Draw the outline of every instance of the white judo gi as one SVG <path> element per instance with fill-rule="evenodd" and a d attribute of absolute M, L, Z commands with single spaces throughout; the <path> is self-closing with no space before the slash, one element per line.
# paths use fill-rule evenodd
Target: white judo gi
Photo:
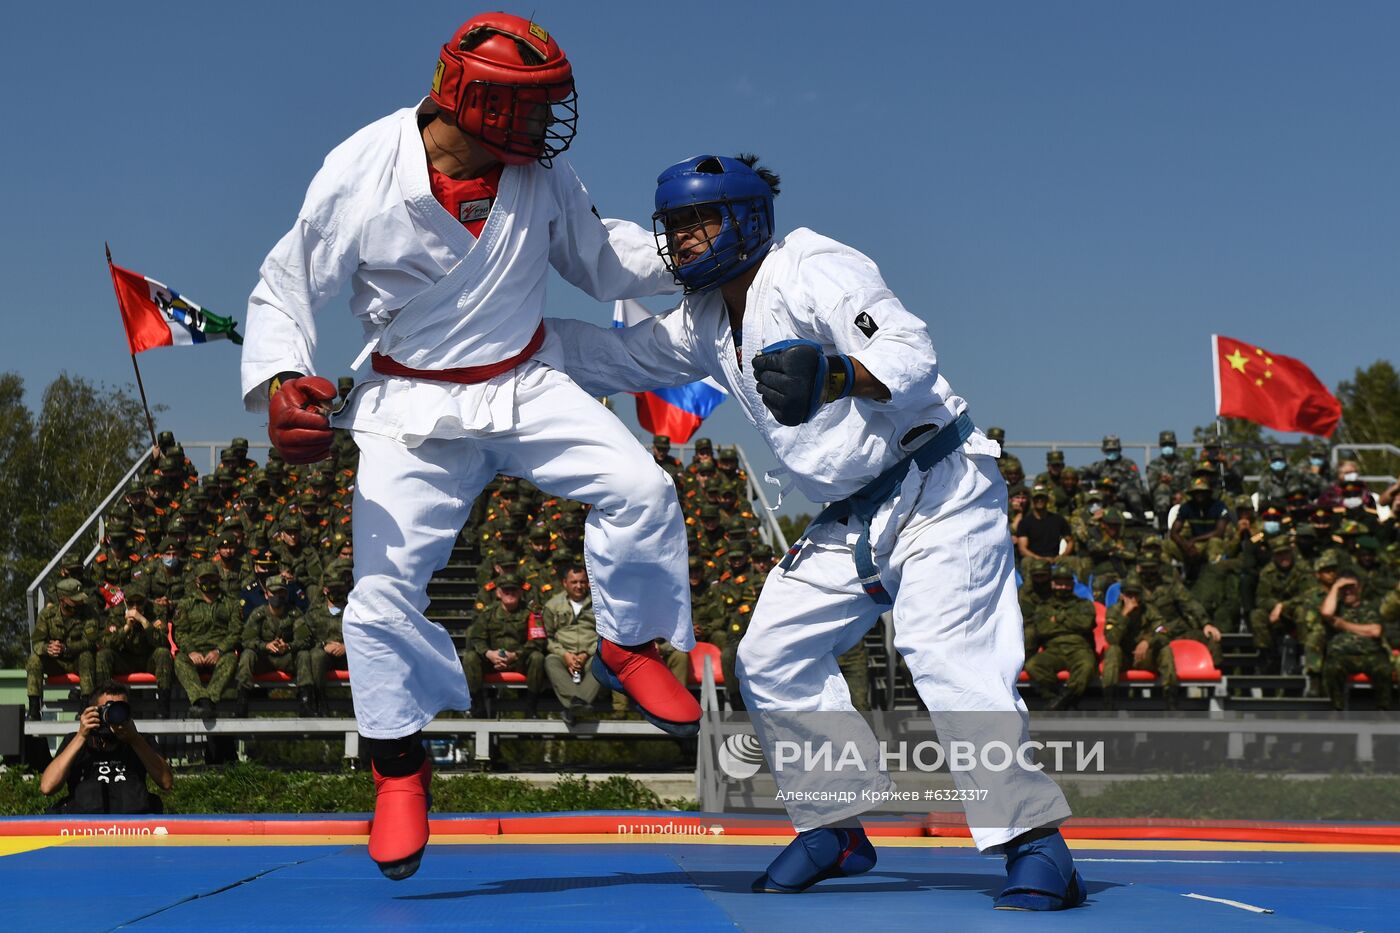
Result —
<path fill-rule="evenodd" d="M 579 321 L 551 319 L 543 356 L 561 355 L 563 367 L 580 386 L 593 393 L 672 386 L 711 376 L 723 383 L 804 494 L 817 503 L 845 499 L 906 456 L 900 442 L 914 427 L 951 424 L 967 407 L 939 373 L 926 326 L 895 299 L 872 261 L 851 248 L 803 228 L 772 245 L 748 291 L 739 356 L 719 290 L 688 296 L 678 309 L 625 329 L 603 329 Z M 979 433 L 926 472 L 912 465 L 897 495 L 882 506 L 872 521 L 871 542 L 876 567 L 893 598 L 894 640 L 945 744 L 967 728 L 947 713 L 1006 713 L 1023 742 L 1026 734 L 1025 707 L 1014 686 L 1024 660 L 1023 625 L 1015 588 L 1012 550 L 1004 512 L 1006 489 L 996 465 L 997 445 Z M 836 658 L 858 642 L 882 612 L 857 579 L 852 549 L 858 530 L 833 522 L 816 529 L 790 570 L 770 572 L 738 652 L 739 683 L 750 710 L 807 712 L 853 710 Z M 827 351 L 851 355 L 891 391 L 887 402 L 852 397 L 824 405 L 810 422 L 789 428 L 777 422 L 761 401 L 749 362 L 763 346 L 790 338 L 814 339 Z M 1058 825 L 1071 812 L 1054 781 L 1039 772 L 1010 769 L 1001 774 L 955 773 L 959 787 L 988 789 L 1005 819 L 972 827 L 975 843 L 985 852 L 1034 827 Z M 872 802 L 857 802 L 828 822 L 870 809 Z M 815 828 L 790 806 L 798 831 Z"/>
<path fill-rule="evenodd" d="M 684 651 L 693 646 L 683 517 L 669 478 L 609 411 L 539 356 L 485 382 L 468 384 L 378 375 L 360 382 L 332 423 L 351 430 L 361 453 L 353 503 L 355 582 L 343 618 L 358 730 L 368 738 L 390 739 L 412 734 L 444 709 L 467 709 L 470 701 L 459 659 L 447 631 L 424 618 L 428 578 L 445 564 L 476 496 L 498 472 L 526 478 L 548 493 L 590 503 L 584 542 L 600 635 L 624 646 L 665 638 Z M 350 308 L 362 325 L 367 347 L 409 368 L 431 370 L 493 365 L 523 352 L 541 324 L 549 266 L 599 301 L 676 291 L 648 231 L 630 222 L 600 219 L 568 161 L 504 167 L 496 199 L 478 240 L 432 194 L 417 119 L 435 108 L 426 100 L 364 128 L 332 151 L 312 182 L 295 224 L 265 259 L 249 303 L 241 388 L 248 411 L 266 411 L 270 378 L 284 371 L 315 373 L 316 313 L 350 283 Z"/>

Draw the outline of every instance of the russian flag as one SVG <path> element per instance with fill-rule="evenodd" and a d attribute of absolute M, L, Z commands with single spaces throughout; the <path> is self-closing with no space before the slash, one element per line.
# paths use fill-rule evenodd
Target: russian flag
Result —
<path fill-rule="evenodd" d="M 119 306 L 132 355 L 160 346 L 194 345 L 226 338 L 235 344 L 243 343 L 233 319 L 212 313 L 154 279 L 110 264 Z"/>
<path fill-rule="evenodd" d="M 725 389 L 712 379 L 708 378 L 677 387 L 659 389 L 642 393 L 633 393 L 636 400 L 636 416 L 642 428 L 654 434 L 669 436 L 674 443 L 682 444 L 688 441 L 698 430 L 703 422 L 727 396 Z M 613 327 L 628 327 L 652 316 L 651 312 L 634 299 L 616 301 L 613 322 Z"/>

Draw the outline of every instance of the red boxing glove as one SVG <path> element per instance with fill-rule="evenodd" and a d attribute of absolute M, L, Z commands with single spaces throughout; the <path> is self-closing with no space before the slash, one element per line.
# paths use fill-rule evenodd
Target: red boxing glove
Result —
<path fill-rule="evenodd" d="M 308 464 L 328 458 L 334 435 L 329 420 L 329 402 L 337 397 L 336 387 L 322 377 L 285 374 L 291 378 L 277 377 L 272 382 L 269 409 L 268 435 L 271 442 L 286 462 L 293 464 Z"/>

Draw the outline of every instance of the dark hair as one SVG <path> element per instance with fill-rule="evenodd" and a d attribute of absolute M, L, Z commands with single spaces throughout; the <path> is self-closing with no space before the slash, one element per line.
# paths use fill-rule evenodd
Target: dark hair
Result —
<path fill-rule="evenodd" d="M 108 681 L 97 686 L 87 699 L 87 705 L 90 706 L 96 705 L 96 701 L 99 696 L 106 695 L 125 697 L 129 697 L 128 687 L 114 681 Z"/>
<path fill-rule="evenodd" d="M 780 194 L 780 187 L 781 179 L 779 175 L 765 166 L 757 165 L 759 158 L 756 154 L 748 153 L 740 153 L 735 158 L 739 161 L 754 169 L 755 173 L 770 187 L 773 196 Z"/>
<path fill-rule="evenodd" d="M 560 578 L 562 580 L 572 573 L 584 573 L 587 578 L 587 571 L 585 566 L 581 562 L 573 561 L 564 566 Z"/>

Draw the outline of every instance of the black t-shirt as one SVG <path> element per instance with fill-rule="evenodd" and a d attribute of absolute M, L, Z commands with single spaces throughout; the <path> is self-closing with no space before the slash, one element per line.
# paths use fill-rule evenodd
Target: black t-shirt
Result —
<path fill-rule="evenodd" d="M 1037 556 L 1052 560 L 1059 556 L 1062 538 L 1072 537 L 1072 531 L 1066 519 L 1058 513 L 1048 512 L 1041 518 L 1037 518 L 1033 512 L 1028 511 L 1022 517 L 1017 527 L 1016 537 L 1027 537 L 1029 550 Z"/>
<path fill-rule="evenodd" d="M 76 755 L 67 776 L 68 797 L 56 804 L 53 811 L 68 813 L 140 813 L 159 812 L 160 801 L 148 792 L 146 780 L 147 770 L 134 749 L 114 737 L 106 748 L 98 749 L 91 734 Z M 67 735 L 58 749 L 60 753 L 74 740 L 75 734 Z"/>

